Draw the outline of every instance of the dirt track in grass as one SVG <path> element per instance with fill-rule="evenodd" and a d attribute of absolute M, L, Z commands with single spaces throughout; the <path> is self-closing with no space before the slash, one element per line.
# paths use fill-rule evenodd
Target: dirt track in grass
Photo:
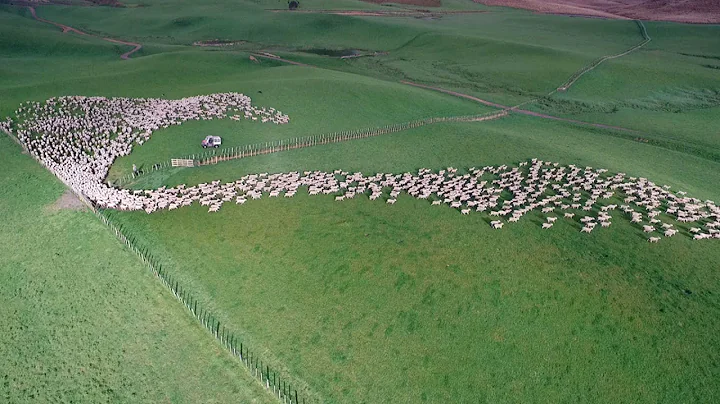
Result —
<path fill-rule="evenodd" d="M 420 84 L 407 81 L 400 81 L 404 84 L 426 89 L 440 92 L 480 103 L 484 105 L 498 108 L 509 111 L 514 113 L 570 123 L 590 126 L 603 129 L 609 129 L 628 132 L 641 133 L 638 131 L 621 127 L 594 123 L 570 119 L 558 117 L 532 111 L 521 109 L 517 106 L 508 106 L 495 103 L 469 95 L 437 87 Z"/>
<path fill-rule="evenodd" d="M 142 48 L 142 44 L 99 36 L 87 33 L 66 25 L 54 22 L 37 16 L 35 8 L 30 5 L 29 9 L 33 18 L 38 21 L 56 26 L 61 29 L 63 33 L 72 32 L 80 35 L 98 38 L 109 42 L 124 45 L 132 46 L 135 47 L 131 50 L 122 54 L 120 59 L 128 60 L 132 54 L 138 51 Z"/>

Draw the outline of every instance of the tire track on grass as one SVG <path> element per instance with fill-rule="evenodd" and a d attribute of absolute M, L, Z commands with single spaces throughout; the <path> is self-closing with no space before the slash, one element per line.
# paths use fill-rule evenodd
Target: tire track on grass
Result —
<path fill-rule="evenodd" d="M 34 6 L 29 6 L 28 8 L 33 18 L 38 21 L 56 26 L 62 30 L 62 33 L 72 32 L 80 35 L 102 39 L 102 40 L 113 43 L 123 45 L 133 46 L 133 49 L 124 53 L 120 56 L 121 59 L 128 60 L 132 54 L 142 49 L 142 44 L 105 37 L 88 33 L 69 26 L 39 17 L 37 14 Z"/>

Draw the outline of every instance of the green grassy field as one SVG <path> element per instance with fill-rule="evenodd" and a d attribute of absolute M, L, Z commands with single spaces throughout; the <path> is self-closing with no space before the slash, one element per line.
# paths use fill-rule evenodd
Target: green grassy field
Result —
<path fill-rule="evenodd" d="M 244 337 L 273 355 L 272 362 L 303 378 L 310 394 L 325 402 L 432 401 L 531 401 L 538 396 L 551 396 L 560 401 L 590 400 L 673 401 L 698 391 L 696 399 L 719 394 L 712 381 L 719 372 L 713 361 L 716 341 L 697 339 L 717 329 L 717 307 L 705 286 L 717 283 L 718 246 L 674 239 L 659 247 L 649 244 L 642 232 L 621 219 L 613 229 L 585 238 L 577 224 L 564 223 L 550 233 L 539 228 L 540 215 L 498 234 L 478 215 L 469 219 L 456 211 L 405 197 L 392 206 L 362 198 L 338 204 L 332 197 L 299 196 L 290 201 L 272 199 L 221 208 L 221 213 L 208 215 L 202 206 L 155 214 L 123 213 L 116 216 L 175 269 L 175 273 L 216 306 L 226 324 L 245 332 Z M 146 185 L 194 183 L 215 179 L 232 180 L 246 173 L 340 168 L 354 172 L 405 172 L 419 168 L 511 163 L 534 157 L 606 168 L 642 175 L 703 197 L 716 198 L 720 194 L 705 185 L 720 181 L 712 163 L 626 139 L 526 117 L 515 117 L 481 124 L 445 124 L 382 137 L 229 162 L 206 168 L 177 170 L 170 178 L 143 177 Z M 693 367 L 681 365 L 692 357 Z M 684 318 L 692 312 L 692 325 Z"/>
<path fill-rule="evenodd" d="M 2 366 L 0 373 L 0 401 L 7 403 L 44 402 L 208 402 L 223 403 L 234 401 L 261 403 L 273 401 L 250 376 L 248 372 L 205 332 L 174 298 L 90 212 L 58 209 L 53 203 L 64 193 L 64 187 L 3 134 L 0 138 L 0 219 L 2 223 L 0 235 L 0 303 L 0 315 L 3 319 L 3 331 L 0 335 Z"/>
<path fill-rule="evenodd" d="M 330 196 L 309 197 L 301 191 L 296 197 L 250 201 L 245 206 L 225 205 L 216 215 L 199 206 L 155 213 L 117 212 L 111 214 L 237 336 L 302 391 L 308 402 L 714 402 L 720 400 L 720 306 L 718 297 L 720 250 L 714 241 L 695 242 L 684 236 L 650 244 L 638 228 L 618 217 L 611 228 L 580 235 L 578 223 L 565 220 L 549 231 L 540 230 L 538 214 L 499 231 L 491 230 L 483 215 L 462 216 L 456 211 L 402 195 L 394 206 L 362 197 L 339 203 Z M 39 6 L 38 15 L 102 35 L 142 42 L 145 48 L 128 62 L 118 59 L 127 47 L 65 33 L 30 19 L 27 10 L 0 5 L 0 118 L 10 114 L 21 102 L 63 95 L 89 95 L 175 98 L 226 91 L 246 92 L 257 105 L 278 108 L 292 118 L 287 126 L 225 120 L 192 122 L 157 132 L 151 140 L 114 164 L 108 180 L 124 176 L 133 164 L 146 165 L 200 151 L 199 142 L 206 134 L 223 135 L 226 147 L 427 118 L 485 113 L 492 109 L 440 93 L 399 84 L 400 79 L 421 82 L 512 105 L 545 95 L 594 58 L 622 51 L 643 40 L 634 22 L 538 15 L 455 0 L 444 2 L 444 9 L 486 10 L 490 12 L 428 19 L 273 13 L 264 10 L 287 5 L 274 0 L 212 3 L 154 0 L 129 8 Z M 0 215 L 14 232 L 3 232 L 2 289 L 12 330 L 0 336 L 2 362 L 10 363 L 3 387 L 9 402 L 28 401 L 31 394 L 43 401 L 264 402 L 270 399 L 104 228 L 87 212 L 49 211 L 63 188 L 8 140 L 0 140 L 0 164 L 8 167 L 0 181 Z M 517 163 L 534 157 L 642 176 L 703 199 L 720 199 L 720 123 L 717 69 L 718 26 L 646 23 L 652 42 L 636 53 L 603 64 L 567 91 L 525 106 L 560 116 L 633 128 L 643 133 L 603 130 L 518 115 L 483 123 L 444 123 L 378 137 L 244 159 L 201 168 L 164 170 L 140 177 L 131 188 L 234 180 L 248 173 L 344 169 L 368 174 Z M 306 9 L 398 9 L 356 1 L 303 0 Z M 250 62 L 250 51 L 265 50 L 318 67 L 291 66 L 275 61 Z M 388 55 L 345 60 L 316 54 L 349 49 L 388 51 Z M 213 39 L 248 41 L 228 50 L 192 47 L 194 41 Z M 26 245 L 47 246 L 37 254 Z"/>
<path fill-rule="evenodd" d="M 663 140 L 671 140 L 691 145 L 716 161 L 720 161 L 720 138 L 716 124 L 720 121 L 720 80 L 717 69 L 710 68 L 718 63 L 720 44 L 720 26 L 694 26 L 666 23 L 645 23 L 652 40 L 648 45 L 635 53 L 609 62 L 585 77 L 566 93 L 557 95 L 540 103 L 540 110 L 574 118 L 623 126 L 645 132 L 644 138 Z"/>
<path fill-rule="evenodd" d="M 266 124 L 250 121 L 235 122 L 231 120 L 193 121 L 159 131 L 149 142 L 139 147 L 130 155 L 118 160 L 109 176 L 109 180 L 131 173 L 132 163 L 142 168 L 159 162 L 203 152 L 200 142 L 206 135 L 215 134 L 224 135 L 222 148 L 234 147 L 268 141 L 288 139 L 296 137 L 318 135 L 342 130 L 363 129 L 433 117 L 460 116 L 479 114 L 490 112 L 491 108 L 443 94 L 431 92 L 397 83 L 386 83 L 379 80 L 346 73 L 294 66 L 262 67 L 252 67 L 254 72 L 243 75 L 237 75 L 232 87 L 252 97 L 254 104 L 275 108 L 290 116 L 291 124 L 285 125 Z"/>

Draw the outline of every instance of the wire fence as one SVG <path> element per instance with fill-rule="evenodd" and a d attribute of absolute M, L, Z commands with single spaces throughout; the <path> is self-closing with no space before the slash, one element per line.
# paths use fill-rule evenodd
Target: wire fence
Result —
<path fill-rule="evenodd" d="M 283 377 L 280 373 L 273 369 L 236 336 L 233 332 L 222 324 L 215 315 L 201 305 L 196 297 L 162 266 L 161 262 L 150 253 L 149 249 L 141 246 L 135 237 L 128 235 L 127 229 L 113 220 L 112 216 L 102 209 L 97 208 L 79 189 L 64 180 L 55 170 L 48 166 L 33 153 L 26 148 L 24 144 L 11 133 L 2 129 L 6 134 L 21 146 L 23 150 L 54 175 L 74 193 L 77 198 L 87 206 L 90 211 L 114 233 L 116 237 L 126 245 L 174 295 L 199 322 L 234 356 L 238 358 L 248 369 L 253 377 L 266 389 L 270 391 L 277 399 L 285 404 L 296 404 L 305 403 L 305 398 L 298 393 L 297 387 L 293 385 L 287 376 Z"/>
<path fill-rule="evenodd" d="M 301 137 L 220 149 L 212 149 L 201 153 L 188 155 L 178 158 L 194 161 L 194 167 L 215 164 L 224 161 L 250 157 L 297 149 L 366 138 L 398 132 L 436 123 L 449 122 L 477 122 L 500 118 L 509 114 L 507 110 L 478 115 L 427 118 L 403 123 L 386 125 L 381 127 L 342 131 L 318 135 Z M 145 167 L 141 172 L 129 174 L 114 181 L 112 185 L 121 186 L 130 182 L 140 176 L 173 167 L 171 159 Z"/>
<path fill-rule="evenodd" d="M 305 397 L 300 395 L 290 379 L 273 369 L 245 344 L 212 313 L 201 305 L 198 299 L 174 277 L 148 249 L 140 245 L 136 237 L 129 235 L 127 229 L 115 221 L 107 211 L 99 208 L 83 194 L 81 190 L 68 182 L 27 148 L 24 144 L 9 131 L 0 128 L 38 162 L 68 187 L 80 201 L 126 245 L 173 294 L 185 307 L 231 354 L 239 359 L 256 379 L 280 401 L 286 404 L 305 404 Z M 488 114 L 457 117 L 438 117 L 391 125 L 371 129 L 344 131 L 314 136 L 303 137 L 211 151 L 196 155 L 186 156 L 198 165 L 215 164 L 220 161 L 254 156 L 307 147 L 375 136 L 397 132 L 439 122 L 475 122 L 498 118 L 507 115 L 507 110 Z M 172 167 L 172 161 L 168 161 L 151 165 L 145 173 L 152 172 Z M 131 175 L 123 181 L 138 177 Z"/>

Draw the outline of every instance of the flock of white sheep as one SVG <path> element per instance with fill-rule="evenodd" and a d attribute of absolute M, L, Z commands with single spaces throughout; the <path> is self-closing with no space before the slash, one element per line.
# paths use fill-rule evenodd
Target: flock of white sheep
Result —
<path fill-rule="evenodd" d="M 18 108 L 16 120 L 2 123 L 4 129 L 13 131 L 31 152 L 66 183 L 101 207 L 123 210 L 143 210 L 149 213 L 164 209 L 171 210 L 198 203 L 217 213 L 224 203 L 233 201 L 241 205 L 250 200 L 264 197 L 292 197 L 302 188 L 310 195 L 334 195 L 336 202 L 362 196 L 394 204 L 401 193 L 430 201 L 432 205 L 448 205 L 465 215 L 480 212 L 488 216 L 490 225 L 497 230 L 534 211 L 543 217 L 542 229 L 553 228 L 559 217 L 579 223 L 582 232 L 591 233 L 598 227 L 609 227 L 616 219 L 627 218 L 648 234 L 649 243 L 684 232 L 696 239 L 720 239 L 720 209 L 712 200 L 703 201 L 655 184 L 647 179 L 631 177 L 623 173 L 609 174 L 607 170 L 567 165 L 536 159 L 511 167 L 506 165 L 471 168 L 463 173 L 452 167 L 437 172 L 424 168 L 415 173 L 393 174 L 381 172 L 367 177 L 361 173 L 311 171 L 270 174 L 266 173 L 247 175 L 234 182 L 222 183 L 215 181 L 194 186 L 181 185 L 150 190 L 124 190 L 107 185 L 104 180 L 112 163 L 117 157 L 129 154 L 134 143 L 141 144 L 156 130 L 192 119 L 209 119 L 224 118 L 260 120 L 280 124 L 287 123 L 289 118 L 276 110 L 252 107 L 250 98 L 241 94 L 225 93 L 174 100 L 85 97 L 60 97 L 42 103 L 30 102 Z"/>
<path fill-rule="evenodd" d="M 173 100 L 146 98 L 136 99 L 74 96 L 53 98 L 43 102 L 28 102 L 21 105 L 15 113 L 17 118 L 3 122 L 3 128 L 16 136 L 34 156 L 75 191 L 86 196 L 100 206 L 125 210 L 142 209 L 149 202 L 129 191 L 108 186 L 104 181 L 115 159 L 130 153 L 134 144 L 142 145 L 154 131 L 191 120 L 202 120 L 226 118 L 258 120 L 280 124 L 289 123 L 289 117 L 272 108 L 257 108 L 252 105 L 250 97 L 237 93 L 221 93 Z"/>

